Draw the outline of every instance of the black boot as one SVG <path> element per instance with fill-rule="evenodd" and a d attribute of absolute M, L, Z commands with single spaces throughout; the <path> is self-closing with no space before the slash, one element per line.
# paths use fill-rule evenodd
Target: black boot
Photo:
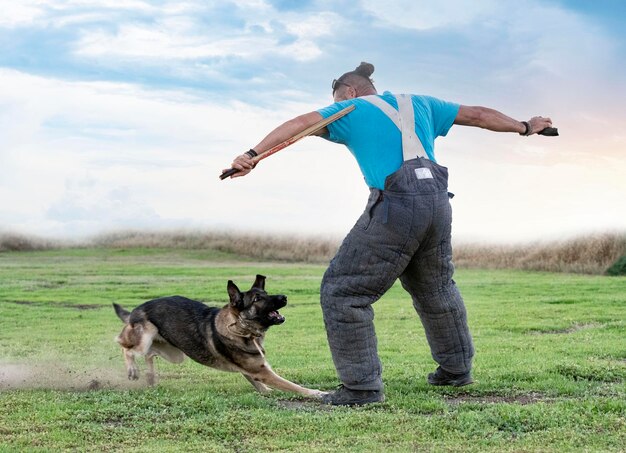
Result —
<path fill-rule="evenodd" d="M 338 406 L 359 406 L 367 404 L 375 403 L 384 401 L 384 394 L 382 390 L 355 390 L 349 389 L 342 385 L 340 385 L 336 391 L 326 394 L 322 399 L 322 403 Z"/>
<path fill-rule="evenodd" d="M 461 374 L 456 374 L 450 373 L 444 370 L 439 366 L 436 371 L 428 375 L 428 383 L 432 385 L 441 386 L 450 386 L 459 387 L 471 384 L 474 382 L 471 376 L 471 373 L 469 372 Z"/>

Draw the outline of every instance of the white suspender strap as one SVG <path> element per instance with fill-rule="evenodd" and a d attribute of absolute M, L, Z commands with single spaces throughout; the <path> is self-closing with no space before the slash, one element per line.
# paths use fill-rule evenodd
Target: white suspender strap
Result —
<path fill-rule="evenodd" d="M 372 95 L 361 97 L 363 99 L 379 108 L 397 126 L 400 131 L 402 136 L 403 158 L 405 161 L 421 157 L 428 157 L 421 142 L 415 132 L 415 123 L 413 106 L 411 96 L 403 94 L 396 96 L 398 110 L 394 109 L 391 105 L 376 95 Z"/>
<path fill-rule="evenodd" d="M 402 130 L 401 122 L 398 111 L 392 107 L 392 106 L 377 95 L 370 95 L 359 98 L 365 100 L 369 102 L 379 108 L 398 127 L 398 129 Z"/>
<path fill-rule="evenodd" d="M 398 104 L 400 117 L 402 120 L 402 140 L 404 161 L 419 157 L 427 158 L 427 155 L 420 141 L 415 132 L 415 125 L 414 110 L 411 95 L 401 94 L 395 98 Z"/>

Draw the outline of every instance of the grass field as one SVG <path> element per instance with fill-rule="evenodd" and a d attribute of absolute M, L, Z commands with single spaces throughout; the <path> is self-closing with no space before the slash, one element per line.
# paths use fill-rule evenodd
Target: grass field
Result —
<path fill-rule="evenodd" d="M 266 338 L 267 357 L 276 371 L 287 378 L 310 387 L 332 389 L 337 383 L 325 338 L 319 303 L 319 285 L 325 266 L 308 264 L 253 262 L 226 253 L 168 249 L 71 249 L 55 251 L 0 253 L 0 451 L 300 451 L 392 451 L 626 451 L 626 278 L 500 270 L 460 270 L 455 278 L 465 298 L 477 352 L 474 374 L 478 384 L 460 389 L 434 388 L 425 383 L 426 374 L 434 369 L 421 326 L 408 297 L 398 284 L 375 305 L 379 348 L 384 367 L 387 402 L 363 408 L 332 408 L 279 392 L 261 397 L 241 375 L 216 371 L 188 361 L 178 366 L 156 361 L 161 381 L 153 388 L 126 380 L 122 356 L 113 339 L 122 326 L 111 308 L 112 301 L 129 308 L 151 298 L 177 293 L 218 306 L 227 303 L 226 281 L 231 278 L 243 288 L 251 284 L 256 273 L 266 274 L 268 291 L 289 295 L 285 324 L 271 328 Z"/>

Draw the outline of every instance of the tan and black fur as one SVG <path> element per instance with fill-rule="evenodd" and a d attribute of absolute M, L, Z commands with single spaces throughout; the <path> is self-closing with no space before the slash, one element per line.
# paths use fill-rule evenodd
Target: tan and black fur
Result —
<path fill-rule="evenodd" d="M 116 340 L 122 346 L 129 379 L 135 380 L 139 377 L 135 356 L 144 356 L 147 364 L 147 380 L 150 385 L 155 383 L 154 357 L 159 356 L 172 363 L 181 363 L 186 356 L 203 365 L 226 371 L 242 373 L 260 393 L 266 393 L 272 388 L 318 398 L 326 393 L 302 387 L 279 376 L 272 370 L 264 355 L 263 344 L 265 333 L 270 326 L 284 323 L 284 317 L 277 311 L 286 305 L 288 299 L 283 295 L 269 295 L 265 290 L 265 277 L 259 274 L 249 291 L 241 292 L 233 282 L 229 280 L 227 286 L 230 302 L 222 308 L 209 307 L 202 303 L 179 296 L 166 297 L 148 301 L 129 312 L 113 303 L 117 315 L 126 324 Z"/>

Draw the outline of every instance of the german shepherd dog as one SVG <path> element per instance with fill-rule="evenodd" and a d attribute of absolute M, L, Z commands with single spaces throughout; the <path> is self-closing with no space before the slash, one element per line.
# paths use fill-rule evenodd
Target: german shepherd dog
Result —
<path fill-rule="evenodd" d="M 285 295 L 269 295 L 265 290 L 265 276 L 257 275 L 250 291 L 243 292 L 229 279 L 227 286 L 230 302 L 222 308 L 209 307 L 202 303 L 179 296 L 159 298 L 146 302 L 130 312 L 113 303 L 117 316 L 126 324 L 116 340 L 122 347 L 129 379 L 137 380 L 139 375 L 134 356 L 144 356 L 147 366 L 146 376 L 149 386 L 155 383 L 154 357 L 159 356 L 172 363 L 181 363 L 186 356 L 201 364 L 224 371 L 239 372 L 261 393 L 267 393 L 271 388 L 298 393 L 310 397 L 321 398 L 325 392 L 302 387 L 281 377 L 274 372 L 265 358 L 263 344 L 265 333 L 272 325 L 282 324 L 285 319 L 278 311 L 288 303 Z"/>

